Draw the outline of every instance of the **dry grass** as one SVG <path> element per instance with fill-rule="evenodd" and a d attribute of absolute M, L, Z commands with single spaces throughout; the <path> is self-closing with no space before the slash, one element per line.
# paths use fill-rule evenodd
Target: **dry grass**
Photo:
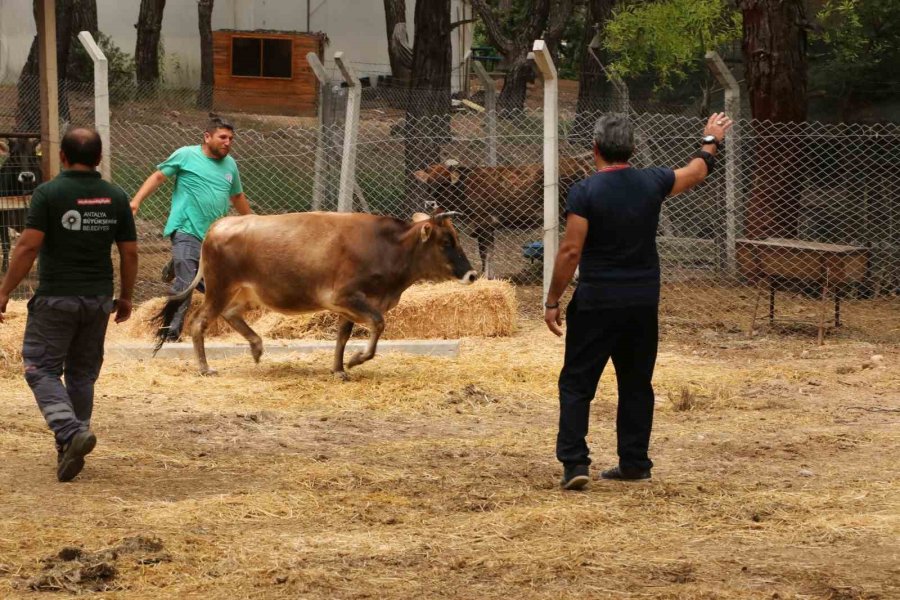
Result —
<path fill-rule="evenodd" d="M 70 485 L 56 483 L 51 439 L 18 372 L 2 381 L 0 465 L 0 598 L 47 597 L 29 587 L 45 581 L 93 598 L 449 598 L 888 599 L 900 597 L 900 466 L 895 459 L 900 448 L 900 348 L 834 339 L 820 348 L 808 337 L 758 337 L 749 342 L 742 334 L 665 335 L 654 382 L 658 398 L 652 453 L 656 466 L 652 483 L 629 484 L 594 481 L 584 494 L 559 491 L 560 468 L 552 456 L 556 424 L 556 382 L 564 344 L 531 320 L 510 337 L 464 339 L 458 360 L 385 354 L 351 372 L 351 382 L 340 384 L 329 376 L 330 353 L 297 356 L 280 362 L 266 357 L 258 367 L 241 357 L 222 361 L 219 378 L 198 378 L 189 361 L 109 361 L 98 383 L 94 426 L 100 441 L 83 474 Z M 615 460 L 615 376 L 610 366 L 593 404 L 590 442 L 598 469 Z M 667 397 L 690 388 L 700 408 L 680 412 Z M 21 336 L 21 318 L 0 328 L 4 340 Z M 62 560 L 58 553 L 66 547 L 82 547 L 79 560 Z"/>

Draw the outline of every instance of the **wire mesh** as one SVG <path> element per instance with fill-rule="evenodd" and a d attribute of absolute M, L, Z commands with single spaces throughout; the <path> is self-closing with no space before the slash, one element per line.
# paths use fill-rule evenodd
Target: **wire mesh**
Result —
<path fill-rule="evenodd" d="M 779 324 L 779 319 L 825 327 L 866 339 L 900 339 L 900 158 L 900 131 L 897 125 L 850 125 L 815 123 L 775 123 L 739 120 L 727 141 L 715 172 L 704 184 L 664 202 L 657 237 L 663 281 L 662 313 L 670 322 L 739 331 Z M 463 213 L 457 220 L 466 252 L 475 267 L 523 286 L 541 285 L 543 195 L 543 113 L 533 108 L 490 114 L 485 108 L 485 91 L 473 76 L 467 96 L 375 84 L 363 89 L 357 146 L 353 209 L 408 218 L 415 212 L 439 207 Z M 322 125 L 316 119 L 271 115 L 228 114 L 238 128 L 233 152 L 251 205 L 259 213 L 337 209 L 348 89 L 335 81 L 325 89 Z M 200 143 L 209 108 L 198 108 L 198 91 L 129 87 L 112 91 L 112 178 L 131 195 L 167 156 L 180 146 Z M 590 127 L 603 112 L 626 112 L 635 124 L 637 146 L 632 165 L 681 167 L 697 149 L 704 119 L 681 115 L 637 111 L 641 104 L 621 97 L 596 99 L 595 112 L 563 110 L 560 119 L 560 215 L 570 186 L 592 174 Z M 143 203 L 138 218 L 141 259 L 137 301 L 167 293 L 159 274 L 171 251 L 161 232 L 170 207 L 171 181 Z M 26 83 L 0 86 L 0 131 L 22 131 L 24 106 L 38 101 Z M 67 123 L 93 124 L 92 87 L 80 84 L 66 86 Z M 34 277 L 17 294 L 28 296 Z"/>

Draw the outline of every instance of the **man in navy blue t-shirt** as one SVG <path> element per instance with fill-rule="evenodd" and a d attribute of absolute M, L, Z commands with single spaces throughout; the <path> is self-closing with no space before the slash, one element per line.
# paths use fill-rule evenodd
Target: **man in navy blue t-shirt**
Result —
<path fill-rule="evenodd" d="M 581 489 L 588 483 L 590 458 L 586 440 L 590 405 L 605 365 L 611 358 L 616 370 L 619 394 L 617 428 L 619 464 L 599 474 L 602 479 L 635 480 L 650 479 L 653 464 L 647 456 L 655 401 L 651 382 L 657 354 L 660 269 L 655 237 L 664 198 L 686 191 L 704 181 L 715 165 L 715 155 L 733 121 L 723 113 L 712 114 L 699 141 L 701 148 L 685 167 L 674 170 L 666 168 L 633 169 L 628 163 L 634 151 L 633 127 L 625 116 L 614 115 L 601 117 L 595 126 L 593 151 L 598 172 L 571 188 L 568 198 L 566 231 L 557 256 L 546 302 L 545 322 L 553 333 L 562 336 L 559 300 L 578 266 L 580 280 L 565 314 L 568 321 L 564 364 L 559 378 L 560 416 L 556 453 L 565 468 L 561 485 L 566 489 Z"/>

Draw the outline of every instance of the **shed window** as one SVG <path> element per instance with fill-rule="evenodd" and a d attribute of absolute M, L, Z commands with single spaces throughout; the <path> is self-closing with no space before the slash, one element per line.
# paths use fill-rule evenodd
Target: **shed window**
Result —
<path fill-rule="evenodd" d="M 237 37 L 232 39 L 232 76 L 251 77 L 282 78 L 290 79 L 292 75 L 292 40 L 277 38 L 261 38 Z"/>

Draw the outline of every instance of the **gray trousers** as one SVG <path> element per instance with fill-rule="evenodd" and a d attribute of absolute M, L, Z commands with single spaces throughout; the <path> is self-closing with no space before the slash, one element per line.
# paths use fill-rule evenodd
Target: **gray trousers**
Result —
<path fill-rule="evenodd" d="M 110 315 L 113 309 L 113 298 L 106 296 L 35 296 L 29 302 L 22 350 L 26 380 L 48 425 L 54 432 L 58 444 L 62 444 L 79 431 L 89 428 L 93 407 L 94 387 L 103 362 L 105 336 Z M 64 374 L 65 386 L 60 380 Z"/>
<path fill-rule="evenodd" d="M 190 235 L 177 231 L 171 235 L 173 263 L 175 278 L 172 284 L 171 293 L 176 294 L 188 288 L 196 275 L 199 268 L 199 264 L 202 240 Z M 180 336 L 183 327 L 185 314 L 190 304 L 190 297 L 189 295 L 176 312 L 170 325 L 168 336 L 173 339 Z M 201 291 L 203 287 L 197 286 Z"/>

